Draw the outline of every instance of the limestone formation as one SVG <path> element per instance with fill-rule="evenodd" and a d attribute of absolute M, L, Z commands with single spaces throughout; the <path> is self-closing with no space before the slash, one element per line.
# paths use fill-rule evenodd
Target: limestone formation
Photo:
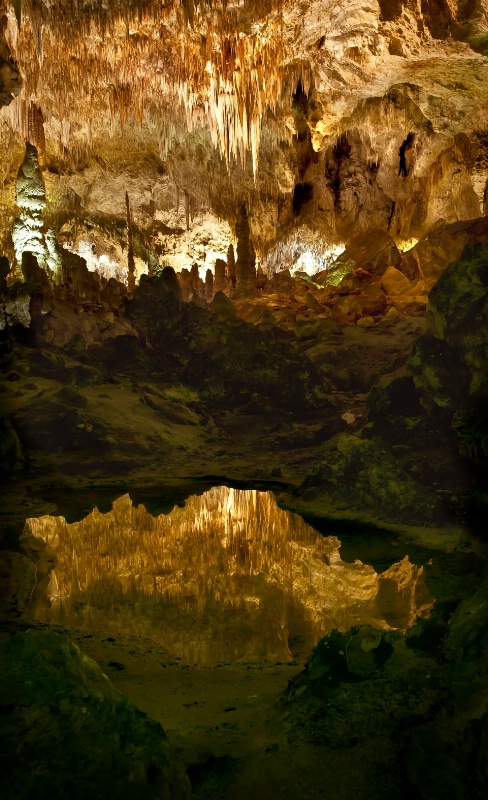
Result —
<path fill-rule="evenodd" d="M 316 797 L 330 774 L 336 796 L 470 800 L 487 796 L 486 511 L 488 507 L 488 9 L 486 0 L 381 0 L 377 3 L 316 0 L 0 0 L 0 192 L 0 659 L 2 663 L 1 797 L 186 798 L 187 790 L 161 729 L 124 700 L 53 624 L 121 625 L 120 636 L 152 636 L 188 662 L 144 644 L 148 661 L 130 644 L 143 679 L 126 684 L 142 694 L 154 663 L 161 714 L 167 714 L 162 694 L 198 662 L 257 658 L 264 691 L 308 657 L 307 667 L 286 690 L 287 716 L 274 706 L 271 737 L 262 728 L 262 698 L 232 693 L 211 719 L 208 706 L 172 695 L 185 726 L 173 732 L 199 797 Z M 254 671 L 238 662 L 208 673 L 208 686 L 238 670 Z M 244 754 L 240 749 L 248 706 L 257 708 Z M 50 533 L 44 540 L 23 530 L 27 518 Z M 312 529 L 282 508 L 300 514 L 318 529 Z"/>

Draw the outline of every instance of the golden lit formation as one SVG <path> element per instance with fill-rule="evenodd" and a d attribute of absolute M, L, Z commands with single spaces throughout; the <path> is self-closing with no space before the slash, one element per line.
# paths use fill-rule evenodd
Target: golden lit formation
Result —
<path fill-rule="evenodd" d="M 423 570 L 405 559 L 378 576 L 374 569 L 357 561 L 353 565 L 342 561 L 339 554 L 340 541 L 334 536 L 323 538 L 297 515 L 279 509 L 272 493 L 217 487 L 200 496 L 190 497 L 184 508 L 176 508 L 169 514 L 153 518 L 143 506 L 133 507 L 128 494 L 116 501 L 111 512 L 103 515 L 95 509 L 83 522 L 68 524 L 60 516 L 27 520 L 27 529 L 41 537 L 56 551 L 57 563 L 49 589 L 52 605 L 47 617 L 52 621 L 149 636 L 186 661 L 206 664 L 228 659 L 289 658 L 293 655 L 305 656 L 321 636 L 335 628 L 346 631 L 353 625 L 365 624 L 406 629 L 414 623 L 416 616 L 428 613 L 432 602 L 423 581 Z"/>

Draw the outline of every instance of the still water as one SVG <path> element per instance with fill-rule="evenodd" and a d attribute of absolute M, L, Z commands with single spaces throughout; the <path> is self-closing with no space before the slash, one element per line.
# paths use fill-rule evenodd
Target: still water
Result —
<path fill-rule="evenodd" d="M 426 616 L 434 602 L 425 585 L 423 570 L 406 557 L 378 576 L 373 568 L 358 561 L 349 564 L 341 560 L 339 538 L 320 535 L 299 516 L 279 508 L 273 493 L 216 487 L 201 495 L 189 497 L 184 508 L 175 508 L 171 513 L 154 517 L 141 505 L 134 507 L 128 494 L 116 500 L 110 513 L 102 514 L 96 509 L 82 521 L 68 525 L 63 517 L 43 517 L 26 521 L 27 530 L 45 540 L 55 550 L 57 561 L 48 590 L 49 601 L 37 615 L 42 620 L 104 631 L 147 636 L 187 663 L 204 665 L 237 660 L 306 658 L 318 640 L 333 629 L 348 630 L 351 626 L 369 624 L 386 629 L 408 629 L 418 615 Z"/>

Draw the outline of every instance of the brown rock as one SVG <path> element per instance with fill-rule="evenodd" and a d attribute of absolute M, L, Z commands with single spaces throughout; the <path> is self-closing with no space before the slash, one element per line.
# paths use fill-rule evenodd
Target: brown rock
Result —
<path fill-rule="evenodd" d="M 418 267 L 418 272 L 429 290 L 440 276 L 449 265 L 459 259 L 465 247 L 470 244 L 488 241 L 488 217 L 483 217 L 478 219 L 438 225 L 417 243 L 408 253 L 408 262 L 411 266 L 414 260 Z M 399 268 L 403 271 L 404 259 Z"/>
<path fill-rule="evenodd" d="M 389 266 L 397 266 L 401 260 L 401 254 L 392 238 L 383 230 L 379 228 L 375 228 L 360 233 L 350 239 L 344 251 L 328 269 L 318 273 L 313 278 L 318 284 L 338 286 L 346 276 L 353 274 L 359 270 L 366 272 L 371 276 L 381 276 Z"/>
<path fill-rule="evenodd" d="M 358 319 L 356 324 L 360 327 L 365 327 L 363 328 L 374 326 L 375 322 L 374 318 L 370 316 L 366 316 Z"/>
<path fill-rule="evenodd" d="M 380 285 L 384 292 L 388 295 L 402 295 L 409 294 L 412 288 L 412 284 L 404 274 L 394 267 L 389 267 L 381 278 Z"/>

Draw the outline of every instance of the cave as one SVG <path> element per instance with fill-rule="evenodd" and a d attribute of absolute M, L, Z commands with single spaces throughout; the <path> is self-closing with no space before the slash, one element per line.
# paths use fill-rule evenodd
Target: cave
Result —
<path fill-rule="evenodd" d="M 412 152 L 415 139 L 415 133 L 410 132 L 402 144 L 399 149 L 399 176 L 406 177 L 408 176 L 411 170 Z"/>
<path fill-rule="evenodd" d="M 6 800 L 191 800 L 295 800 L 299 798 L 475 800 L 488 794 L 488 279 L 488 28 L 486 3 L 382 2 L 378 4 L 280 0 L 0 0 L 0 796 Z"/>
<path fill-rule="evenodd" d="M 309 183 L 297 183 L 294 188 L 292 204 L 293 206 L 293 211 L 296 216 L 299 216 L 303 205 L 309 202 L 313 196 L 313 185 Z"/>

